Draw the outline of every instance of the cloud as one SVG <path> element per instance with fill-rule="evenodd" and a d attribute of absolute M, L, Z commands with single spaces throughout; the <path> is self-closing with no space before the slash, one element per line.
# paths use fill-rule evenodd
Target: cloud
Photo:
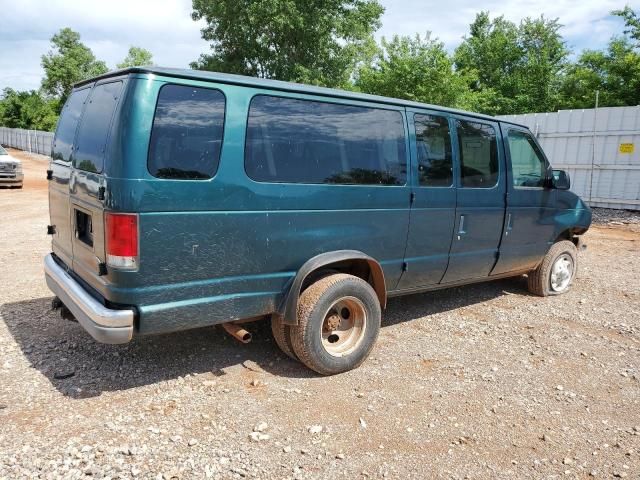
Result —
<path fill-rule="evenodd" d="M 208 50 L 208 44 L 199 37 L 203 23 L 191 20 L 191 0 L 113 0 L 102 2 L 82 0 L 0 0 L 2 19 L 0 31 L 0 89 L 9 86 L 16 89 L 37 89 L 43 74 L 39 60 L 50 48 L 49 40 L 60 28 L 69 27 L 79 32 L 83 42 L 89 46 L 98 58 L 105 61 L 112 68 L 125 57 L 129 46 L 134 45 L 149 49 L 153 54 L 155 64 L 172 67 L 186 67 L 202 53 Z M 515 22 L 527 16 L 535 17 L 542 13 L 549 18 L 559 17 L 564 26 L 562 32 L 572 48 L 602 48 L 613 34 L 622 33 L 621 22 L 609 16 L 609 11 L 621 7 L 626 2 L 636 9 L 640 8 L 640 0 L 528 0 L 486 0 L 480 4 L 471 0 L 452 0 L 448 2 L 429 0 L 381 0 L 386 9 L 382 27 L 377 36 L 390 36 L 395 33 L 409 35 L 430 31 L 452 50 L 468 31 L 468 27 L 480 9 L 489 10 L 493 16 L 502 15 Z"/>
<path fill-rule="evenodd" d="M 612 35 L 622 33 L 622 21 L 610 16 L 608 12 L 621 8 L 626 3 L 637 10 L 640 6 L 640 0 L 625 1 L 621 0 L 540 0 L 485 0 L 480 4 L 473 0 L 454 0 L 446 3 L 432 0 L 381 0 L 386 9 L 383 25 L 377 35 L 390 37 L 394 34 L 411 35 L 428 31 L 445 43 L 448 49 L 454 49 L 468 32 L 470 23 L 474 20 L 476 13 L 482 10 L 489 11 L 492 17 L 503 15 L 508 19 L 517 23 L 525 17 L 537 17 L 542 14 L 551 19 L 559 18 L 559 22 L 563 25 L 561 32 L 572 48 L 579 50 L 583 48 L 602 48 Z"/>
<path fill-rule="evenodd" d="M 203 52 L 208 49 L 208 43 L 201 39 L 200 33 L 203 23 L 191 20 L 191 2 L 187 0 L 111 0 L 107 2 L 94 2 L 83 0 L 0 0 L 0 9 L 3 18 L 0 35 L 0 89 L 8 86 L 18 89 L 38 88 L 43 74 L 40 64 L 41 56 L 50 50 L 50 38 L 63 27 L 69 27 L 80 33 L 82 41 L 91 48 L 97 58 L 105 61 L 111 69 L 126 56 L 129 46 L 134 45 L 148 49 L 153 53 L 154 63 L 159 65 L 185 68 Z"/>

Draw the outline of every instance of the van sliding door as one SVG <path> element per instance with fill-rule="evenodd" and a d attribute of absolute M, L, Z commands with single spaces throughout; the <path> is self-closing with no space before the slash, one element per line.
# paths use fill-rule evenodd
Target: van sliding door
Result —
<path fill-rule="evenodd" d="M 447 267 L 452 234 L 455 221 L 456 193 L 454 182 L 453 142 L 451 136 L 451 120 L 447 114 L 433 111 L 408 109 L 407 114 L 411 143 L 412 172 L 417 172 L 417 178 L 413 183 L 413 201 L 410 216 L 410 225 L 405 258 L 406 269 L 401 278 L 398 289 L 404 290 L 437 284 L 441 281 Z"/>
<path fill-rule="evenodd" d="M 498 123 L 482 119 L 468 118 L 455 116 L 456 147 L 459 166 L 456 217 L 448 267 L 442 283 L 454 283 L 465 280 L 487 277 L 496 263 L 502 234 L 505 211 L 506 178 L 501 134 Z"/>

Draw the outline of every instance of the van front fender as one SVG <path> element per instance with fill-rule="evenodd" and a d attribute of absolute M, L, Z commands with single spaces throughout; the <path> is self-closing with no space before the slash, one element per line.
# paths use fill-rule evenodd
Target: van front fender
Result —
<path fill-rule="evenodd" d="M 341 250 L 337 251 L 326 252 L 313 257 L 303 264 L 287 288 L 276 314 L 282 316 L 285 324 L 292 325 L 297 325 L 297 306 L 302 287 L 307 279 L 315 272 L 331 267 L 337 271 L 354 274 L 361 277 L 373 287 L 379 300 L 382 310 L 386 307 L 387 294 L 384 276 L 382 268 L 376 260 L 360 251 L 352 250 Z"/>

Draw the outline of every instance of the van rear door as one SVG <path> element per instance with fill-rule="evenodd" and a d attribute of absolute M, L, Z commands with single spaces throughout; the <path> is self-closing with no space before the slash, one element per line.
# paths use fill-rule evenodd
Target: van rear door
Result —
<path fill-rule="evenodd" d="M 108 143 L 111 126 L 123 84 L 122 80 L 95 84 L 89 96 L 78 128 L 72 156 L 73 167 L 69 183 L 70 197 L 70 210 L 72 230 L 73 270 L 89 283 L 94 283 L 90 280 L 100 275 L 100 264 L 105 263 L 104 226 L 104 201 L 106 192 L 105 179 L 105 164 L 109 154 Z"/>
<path fill-rule="evenodd" d="M 91 90 L 91 85 L 73 91 L 67 100 L 62 110 L 58 123 L 52 149 L 52 159 L 50 166 L 52 176 L 49 186 L 49 200 L 50 222 L 54 229 L 52 240 L 52 250 L 67 266 L 71 267 L 73 255 L 72 248 L 72 233 L 69 196 L 69 184 L 72 170 L 71 157 L 76 132 L 86 101 Z"/>
<path fill-rule="evenodd" d="M 105 170 L 110 151 L 109 144 L 110 131 L 123 87 L 123 79 L 111 79 L 96 84 L 92 87 L 73 92 L 65 108 L 68 118 L 61 118 L 54 145 L 54 151 L 67 149 L 71 152 L 65 159 L 65 171 L 54 172 L 55 194 L 50 193 L 50 208 L 52 221 L 56 226 L 56 234 L 58 238 L 54 238 L 54 253 L 64 252 L 63 260 L 81 277 L 90 284 L 96 285 L 101 270 L 99 265 L 105 262 L 104 229 L 104 200 L 106 191 Z M 61 129 L 68 120 L 69 125 L 75 120 L 76 126 L 74 139 L 71 147 L 67 147 L 69 140 L 64 141 Z M 75 112 L 82 99 L 84 106 L 78 122 Z M 66 190 L 60 179 L 65 176 Z"/>

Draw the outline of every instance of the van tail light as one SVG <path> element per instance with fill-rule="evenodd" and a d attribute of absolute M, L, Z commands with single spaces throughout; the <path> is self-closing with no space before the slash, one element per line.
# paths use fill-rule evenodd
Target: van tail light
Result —
<path fill-rule="evenodd" d="M 116 269 L 127 270 L 137 270 L 139 261 L 138 214 L 112 213 L 106 212 L 105 217 L 106 259 L 106 264 Z"/>

